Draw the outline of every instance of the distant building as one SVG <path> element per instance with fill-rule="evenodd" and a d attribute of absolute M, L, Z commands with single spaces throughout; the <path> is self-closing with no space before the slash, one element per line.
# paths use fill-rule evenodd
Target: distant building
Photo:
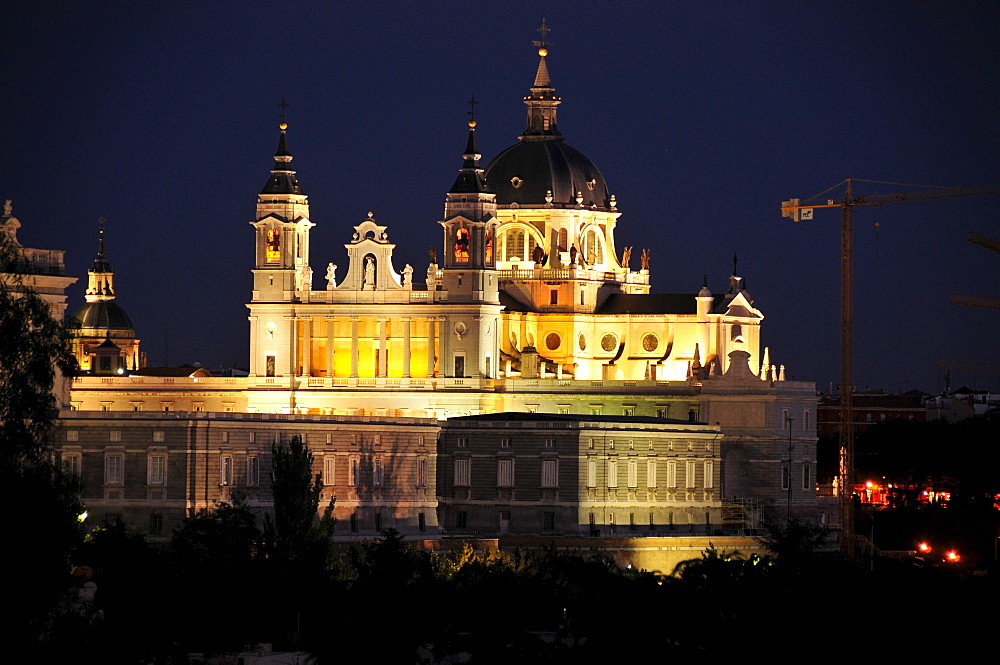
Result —
<path fill-rule="evenodd" d="M 918 391 L 913 391 L 903 394 L 895 394 L 864 392 L 855 392 L 852 399 L 855 432 L 862 433 L 873 425 L 890 420 L 901 420 L 921 422 L 927 420 L 927 410 L 924 404 L 925 394 Z M 838 436 L 840 425 L 840 396 L 822 396 L 819 401 L 818 411 L 817 434 L 823 436 Z"/>

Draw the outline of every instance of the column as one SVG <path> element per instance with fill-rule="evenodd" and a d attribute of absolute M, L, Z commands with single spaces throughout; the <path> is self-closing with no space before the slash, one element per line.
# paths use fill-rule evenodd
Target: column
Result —
<path fill-rule="evenodd" d="M 303 320 L 303 371 L 303 375 L 307 377 L 312 377 L 312 338 L 312 318 L 308 317 Z"/>
<path fill-rule="evenodd" d="M 327 317 L 327 375 L 330 379 L 334 377 L 334 317 Z"/>
<path fill-rule="evenodd" d="M 259 319 L 255 316 L 249 316 L 248 319 L 250 322 L 250 339 L 251 343 L 250 352 L 250 376 L 259 376 L 259 342 L 258 338 L 259 330 Z"/>
<path fill-rule="evenodd" d="M 427 321 L 428 325 L 428 342 L 427 365 L 427 376 L 430 378 L 434 376 L 435 359 L 435 332 L 436 318 L 432 317 L 428 317 Z"/>
<path fill-rule="evenodd" d="M 411 317 L 402 317 L 404 338 L 403 343 L 403 378 L 410 378 L 411 374 L 410 364 L 411 360 Z"/>
<path fill-rule="evenodd" d="M 297 375 L 297 352 L 298 322 L 296 317 L 292 316 L 284 317 L 288 323 L 289 337 L 288 341 L 289 345 L 288 349 L 289 357 L 286 376 L 293 377 Z"/>
<path fill-rule="evenodd" d="M 359 317 L 351 317 L 351 371 L 351 378 L 358 378 L 358 325 Z"/>
<path fill-rule="evenodd" d="M 387 317 L 378 317 L 379 327 L 379 357 L 377 371 L 377 376 L 382 377 L 387 377 L 387 371 L 386 341 L 387 337 Z"/>
<path fill-rule="evenodd" d="M 440 372 L 443 377 L 453 376 L 454 372 L 453 361 L 450 357 L 450 339 L 451 331 L 447 317 L 438 317 L 439 325 L 438 336 L 440 347 L 439 362 Z"/>

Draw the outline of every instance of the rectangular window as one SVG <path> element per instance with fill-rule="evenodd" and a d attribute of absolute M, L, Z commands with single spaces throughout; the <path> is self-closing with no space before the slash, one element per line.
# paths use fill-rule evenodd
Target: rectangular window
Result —
<path fill-rule="evenodd" d="M 501 441 L 501 448 L 509 448 L 510 446 L 510 439 L 508 438 L 502 438 Z"/>
<path fill-rule="evenodd" d="M 608 470 L 607 475 L 607 484 L 608 488 L 617 488 L 617 460 L 613 459 L 609 459 L 607 465 Z"/>
<path fill-rule="evenodd" d="M 589 438 L 588 441 L 588 449 L 593 450 L 595 447 L 595 442 L 593 438 Z"/>
<path fill-rule="evenodd" d="M 66 430 L 66 442 L 74 442 L 79 441 L 79 430 Z"/>
<path fill-rule="evenodd" d="M 427 487 L 428 483 L 428 462 L 427 458 L 417 458 L 417 487 Z"/>
<path fill-rule="evenodd" d="M 463 448 L 468 446 L 468 439 L 465 437 L 459 437 L 457 440 L 457 447 Z"/>
<path fill-rule="evenodd" d="M 150 455 L 147 459 L 147 484 L 157 486 L 165 484 L 166 463 L 166 459 L 164 455 Z"/>
<path fill-rule="evenodd" d="M 631 490 L 638 486 L 638 469 L 637 460 L 629 458 L 627 466 L 628 486 Z"/>
<path fill-rule="evenodd" d="M 113 430 L 109 432 L 109 442 L 121 442 L 121 437 L 122 433 L 118 430 Z"/>
<path fill-rule="evenodd" d="M 250 431 L 248 435 L 248 441 L 251 445 L 255 443 L 255 432 Z"/>
<path fill-rule="evenodd" d="M 647 488 L 653 489 L 657 487 L 656 466 L 656 459 L 649 459 L 647 462 Z"/>
<path fill-rule="evenodd" d="M 221 443 L 229 443 L 229 437 L 230 433 L 227 431 L 222 431 L 221 434 Z"/>
<path fill-rule="evenodd" d="M 623 415 L 626 416 L 634 416 L 635 414 L 635 407 L 623 407 Z"/>
<path fill-rule="evenodd" d="M 714 460 L 705 460 L 703 464 L 704 480 L 704 488 L 709 489 L 714 488 Z"/>
<path fill-rule="evenodd" d="M 783 461 L 781 469 L 781 489 L 786 491 L 790 489 L 790 470 L 789 463 Z"/>
<path fill-rule="evenodd" d="M 456 516 L 456 528 L 463 529 L 467 528 L 467 511 L 457 511 Z"/>
<path fill-rule="evenodd" d="M 542 487 L 547 488 L 554 488 L 558 486 L 557 471 L 557 460 L 551 459 L 542 460 Z"/>
<path fill-rule="evenodd" d="M 326 455 L 324 458 L 323 475 L 322 479 L 325 486 L 331 486 L 335 484 L 335 456 L 331 455 Z"/>
<path fill-rule="evenodd" d="M 514 459 L 499 459 L 497 465 L 497 487 L 513 487 L 514 483 Z"/>
<path fill-rule="evenodd" d="M 379 510 L 375 514 L 375 531 L 382 531 L 382 514 Z"/>
<path fill-rule="evenodd" d="M 356 513 L 352 513 L 350 517 L 350 528 L 351 532 L 356 533 L 358 532 L 358 522 Z"/>
<path fill-rule="evenodd" d="M 812 489 L 811 468 L 809 463 L 804 463 L 802 469 L 802 489 L 807 491 Z"/>
<path fill-rule="evenodd" d="M 789 409 L 785 408 L 786 409 L 782 409 L 782 430 L 788 430 L 790 425 Z"/>
<path fill-rule="evenodd" d="M 260 485 L 260 458 L 257 456 L 249 456 L 247 459 L 247 485 L 251 487 L 256 487 Z"/>
<path fill-rule="evenodd" d="M 695 476 L 696 462 L 693 460 L 688 460 L 686 463 L 686 479 L 686 488 L 696 488 Z"/>
<path fill-rule="evenodd" d="M 635 530 L 635 513 L 630 511 L 629 516 L 629 526 L 630 530 Z"/>
<path fill-rule="evenodd" d="M 454 358 L 454 376 L 457 378 L 463 378 L 465 375 L 465 355 L 456 355 Z"/>
<path fill-rule="evenodd" d="M 418 532 L 426 532 L 426 518 L 424 512 L 420 512 L 418 515 Z"/>
<path fill-rule="evenodd" d="M 595 458 L 588 458 L 587 463 L 587 488 L 595 488 L 597 485 L 597 463 Z"/>
<path fill-rule="evenodd" d="M 551 290 L 550 293 L 550 305 L 557 305 L 558 303 L 558 290 Z"/>
<path fill-rule="evenodd" d="M 373 459 L 373 485 L 380 488 L 383 484 L 383 460 L 380 456 Z"/>
<path fill-rule="evenodd" d="M 808 431 L 811 426 L 811 413 L 809 409 L 804 409 L 802 416 L 803 430 Z"/>
<path fill-rule="evenodd" d="M 677 462 L 672 460 L 667 462 L 667 488 L 677 488 Z"/>
<path fill-rule="evenodd" d="M 349 470 L 348 485 L 352 487 L 358 486 L 359 482 L 360 459 L 357 457 L 351 457 L 349 461 Z"/>
<path fill-rule="evenodd" d="M 163 516 L 158 514 L 151 514 L 149 524 L 149 535 L 162 535 L 163 531 Z"/>
<path fill-rule="evenodd" d="M 454 460 L 454 486 L 466 486 L 470 485 L 470 458 L 459 458 Z"/>
<path fill-rule="evenodd" d="M 545 448 L 554 448 L 555 446 L 555 439 L 554 439 L 548 438 L 550 439 L 545 439 L 544 444 Z"/>
<path fill-rule="evenodd" d="M 658 418 L 665 419 L 667 418 L 668 410 L 667 408 L 657 408 L 656 411 L 656 417 Z"/>
<path fill-rule="evenodd" d="M 119 485 L 123 483 L 123 465 L 124 459 L 122 454 L 105 454 L 104 484 L 109 485 Z"/>
<path fill-rule="evenodd" d="M 233 457 L 230 455 L 225 455 L 221 457 L 220 468 L 220 484 L 224 486 L 232 485 L 233 479 Z"/>
<path fill-rule="evenodd" d="M 276 357 L 273 355 L 267 355 L 265 359 L 265 377 L 274 377 L 276 374 Z"/>
<path fill-rule="evenodd" d="M 161 443 L 165 441 L 165 432 L 160 430 L 155 430 L 152 434 L 152 441 Z"/>
<path fill-rule="evenodd" d="M 79 476 L 81 474 L 82 456 L 80 453 L 63 453 L 61 457 L 62 472 L 68 475 L 75 475 Z"/>
<path fill-rule="evenodd" d="M 555 529 L 555 513 L 551 511 L 544 511 L 543 514 L 543 523 L 542 527 L 544 531 L 551 531 Z"/>

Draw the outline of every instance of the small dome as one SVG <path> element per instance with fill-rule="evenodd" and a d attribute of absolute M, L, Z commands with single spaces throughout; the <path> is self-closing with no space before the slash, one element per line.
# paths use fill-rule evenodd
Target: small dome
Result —
<path fill-rule="evenodd" d="M 583 206 L 590 208 L 594 205 L 602 209 L 610 209 L 608 189 L 603 176 L 594 164 L 584 155 L 561 140 L 526 140 L 509 147 L 491 160 L 485 171 L 487 185 L 491 191 L 496 192 L 498 205 L 509 205 L 516 202 L 519 206 L 545 206 L 547 194 L 550 190 L 554 207 L 575 207 L 577 193 L 581 193 Z"/>
<path fill-rule="evenodd" d="M 133 332 L 134 328 L 130 318 L 118 304 L 112 300 L 103 300 L 84 304 L 71 318 L 69 326 L 80 328 L 92 328 Z"/>

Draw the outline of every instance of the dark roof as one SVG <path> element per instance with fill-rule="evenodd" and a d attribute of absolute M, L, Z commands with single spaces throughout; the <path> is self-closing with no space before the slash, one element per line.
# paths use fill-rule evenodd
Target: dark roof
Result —
<path fill-rule="evenodd" d="M 645 423 L 654 424 L 665 424 L 706 425 L 706 422 L 660 418 L 649 416 L 584 415 L 580 414 L 560 414 L 521 412 L 502 412 L 496 413 L 450 417 L 447 421 L 502 421 L 539 422 L 554 421 L 588 423 L 610 423 L 637 424 Z"/>
<path fill-rule="evenodd" d="M 282 130 L 280 135 L 278 148 L 274 156 L 275 162 L 271 176 L 260 194 L 300 194 L 304 193 L 299 184 L 295 171 L 291 169 L 290 164 L 292 157 L 287 146 L 286 132 Z"/>
<path fill-rule="evenodd" d="M 463 157 L 463 167 L 448 193 L 490 193 L 483 174 L 483 170 L 479 165 L 479 160 L 481 156 L 478 152 L 475 140 L 475 128 L 470 126 L 467 144 Z"/>
<path fill-rule="evenodd" d="M 587 157 L 561 140 L 522 141 L 508 148 L 493 158 L 487 166 L 485 174 L 487 186 L 497 194 L 497 205 L 508 205 L 515 202 L 522 206 L 545 206 L 546 190 L 551 190 L 554 207 L 576 207 L 575 195 L 579 191 L 583 197 L 583 205 L 607 209 L 610 205 L 608 189 L 603 175 Z M 521 181 L 515 186 L 514 177 Z M 593 180 L 593 187 L 588 185 Z"/>
<path fill-rule="evenodd" d="M 697 314 L 696 294 L 612 294 L 596 309 L 595 314 Z M 713 296 L 713 311 L 725 301 L 725 296 Z"/>
<path fill-rule="evenodd" d="M 134 327 L 129 317 L 121 307 L 113 300 L 103 300 L 84 304 L 71 318 L 70 327 L 91 328 L 134 332 Z"/>

